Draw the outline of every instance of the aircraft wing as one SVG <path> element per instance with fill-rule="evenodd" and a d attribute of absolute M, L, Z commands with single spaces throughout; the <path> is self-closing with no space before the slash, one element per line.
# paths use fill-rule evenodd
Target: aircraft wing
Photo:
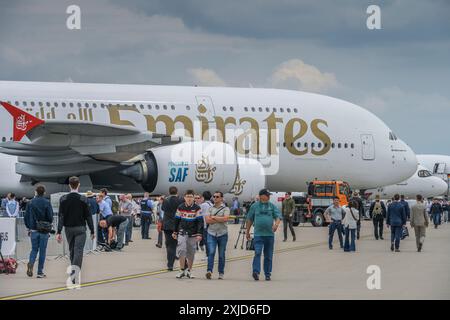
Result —
<path fill-rule="evenodd" d="M 131 126 L 120 126 L 107 124 L 66 121 L 43 121 L 5 102 L 0 103 L 14 117 L 14 130 L 13 141 L 0 143 L 0 153 L 19 157 L 16 167 L 16 173 L 35 178 L 55 178 L 70 175 L 82 175 L 104 170 L 115 167 L 125 162 L 134 162 L 140 159 L 145 152 L 153 148 L 174 144 L 181 142 L 182 137 L 164 135 L 151 132 L 143 132 Z M 25 134 L 29 141 L 22 141 Z"/>

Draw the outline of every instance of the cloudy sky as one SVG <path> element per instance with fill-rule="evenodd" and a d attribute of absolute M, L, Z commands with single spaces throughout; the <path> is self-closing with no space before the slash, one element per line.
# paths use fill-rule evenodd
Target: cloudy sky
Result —
<path fill-rule="evenodd" d="M 450 1 L 446 0 L 341 0 L 242 0 L 238 1 L 208 0 L 132 0 L 128 1 L 116 0 L 53 0 L 0 0 L 0 80 L 66 81 L 83 82 L 160 84 L 255 87 L 271 87 L 318 92 L 340 98 L 361 105 L 379 116 L 418 153 L 435 153 L 450 154 L 450 17 Z M 366 9 L 371 3 L 381 7 L 381 30 L 369 30 L 366 25 L 367 16 Z M 81 7 L 81 30 L 70 30 L 66 27 L 67 9 L 71 4 Z"/>

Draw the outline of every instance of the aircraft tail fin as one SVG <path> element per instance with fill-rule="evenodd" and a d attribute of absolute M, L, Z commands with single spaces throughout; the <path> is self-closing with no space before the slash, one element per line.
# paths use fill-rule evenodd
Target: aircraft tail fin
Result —
<path fill-rule="evenodd" d="M 41 125 L 41 124 L 45 123 L 44 121 L 6 102 L 0 101 L 0 105 L 2 105 L 13 117 L 13 141 L 20 141 L 23 137 L 25 135 L 31 130 L 37 126 Z"/>

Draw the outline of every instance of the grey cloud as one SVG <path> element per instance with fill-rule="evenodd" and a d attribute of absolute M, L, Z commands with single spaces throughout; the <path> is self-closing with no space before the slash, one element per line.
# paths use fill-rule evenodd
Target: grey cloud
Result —
<path fill-rule="evenodd" d="M 205 32 L 235 36 L 262 39 L 272 38 L 281 39 L 303 39 L 312 40 L 335 46 L 348 46 L 381 43 L 403 42 L 414 40 L 429 41 L 435 39 L 444 39 L 448 40 L 450 31 L 449 17 L 450 13 L 450 2 L 443 0 L 428 1 L 416 0 L 389 0 L 383 1 L 363 0 L 341 1 L 327 0 L 323 1 L 305 0 L 282 0 L 278 1 L 266 0 L 255 1 L 249 0 L 243 0 L 238 3 L 232 1 L 210 0 L 174 1 L 156 0 L 136 0 L 131 4 L 116 0 L 111 0 L 116 4 L 125 6 L 142 14 L 152 15 L 159 14 L 180 17 L 187 26 L 195 30 L 200 30 Z M 372 4 L 380 5 L 382 12 L 382 30 L 370 31 L 366 28 L 366 8 Z"/>
<path fill-rule="evenodd" d="M 449 1 L 394 0 L 378 1 L 356 1 L 245 0 L 237 2 L 209 0 L 178 1 L 60 0 L 20 1 L 0 1 L 0 80 L 64 81 L 188 85 L 222 82 L 232 86 L 278 87 L 311 90 L 300 82 L 304 74 L 293 73 L 285 81 L 273 82 L 273 73 L 286 61 L 298 60 L 320 71 L 317 75 L 332 74 L 337 85 L 323 86 L 320 91 L 364 106 L 379 116 L 418 152 L 450 153 L 450 146 L 446 140 L 450 115 L 447 106 L 450 95 L 448 88 L 450 77 Z M 381 4 L 383 31 L 369 31 L 365 28 L 367 4 Z M 74 3 L 80 5 L 82 10 L 82 31 L 70 31 L 66 29 L 66 7 Z"/>

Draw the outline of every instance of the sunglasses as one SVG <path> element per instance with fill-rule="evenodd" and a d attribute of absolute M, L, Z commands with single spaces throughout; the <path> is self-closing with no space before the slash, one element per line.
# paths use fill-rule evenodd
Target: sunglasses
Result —
<path fill-rule="evenodd" d="M 221 196 L 218 196 L 214 195 L 213 198 L 221 198 Z"/>

